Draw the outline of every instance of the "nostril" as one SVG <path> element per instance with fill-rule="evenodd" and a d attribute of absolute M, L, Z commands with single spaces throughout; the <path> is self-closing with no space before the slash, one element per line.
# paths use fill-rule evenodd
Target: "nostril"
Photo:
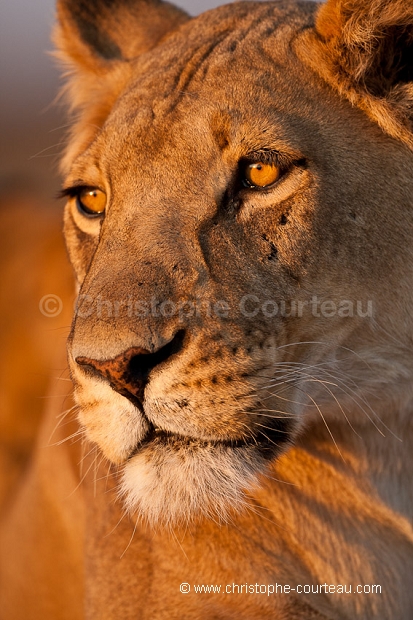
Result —
<path fill-rule="evenodd" d="M 180 330 L 175 335 L 173 339 L 167 344 L 154 353 L 137 354 L 130 359 L 129 366 L 129 370 L 130 374 L 138 379 L 146 380 L 151 372 L 156 366 L 169 359 L 173 355 L 177 353 L 182 349 L 185 332 L 184 330 Z"/>
<path fill-rule="evenodd" d="M 152 353 L 145 349 L 138 347 L 133 347 L 113 359 L 105 360 L 96 360 L 86 357 L 79 356 L 76 359 L 77 364 L 81 365 L 89 373 L 98 374 L 108 380 L 112 388 L 128 398 L 136 404 L 136 400 L 141 406 L 143 399 L 143 392 L 151 371 L 157 366 L 171 357 L 182 349 L 185 334 L 185 330 L 179 330 L 171 341 L 157 351 Z"/>

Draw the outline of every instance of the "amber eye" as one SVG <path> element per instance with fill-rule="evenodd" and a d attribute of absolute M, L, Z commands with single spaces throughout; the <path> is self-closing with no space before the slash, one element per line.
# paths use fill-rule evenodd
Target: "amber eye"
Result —
<path fill-rule="evenodd" d="M 78 210 L 84 215 L 88 217 L 97 217 L 104 214 L 107 200 L 106 195 L 103 191 L 95 188 L 84 188 L 76 195 L 76 202 Z"/>
<path fill-rule="evenodd" d="M 265 188 L 272 185 L 280 178 L 281 172 L 279 167 L 274 164 L 268 164 L 261 162 L 257 162 L 255 163 L 250 163 L 245 165 L 244 170 L 244 181 L 247 186 L 255 188 Z"/>

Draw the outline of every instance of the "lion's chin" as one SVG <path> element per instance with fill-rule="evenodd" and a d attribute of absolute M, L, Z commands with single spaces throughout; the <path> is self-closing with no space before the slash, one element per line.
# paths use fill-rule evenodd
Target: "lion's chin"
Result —
<path fill-rule="evenodd" d="M 247 504 L 247 492 L 252 490 L 257 484 L 257 475 L 265 468 L 265 460 L 253 445 L 234 446 L 163 434 L 151 438 L 151 441 L 140 446 L 139 451 L 133 454 L 125 465 L 120 491 L 129 512 L 136 514 L 152 527 L 174 527 L 187 524 L 204 517 L 221 522 L 226 522 L 231 519 L 231 512 L 240 512 Z"/>

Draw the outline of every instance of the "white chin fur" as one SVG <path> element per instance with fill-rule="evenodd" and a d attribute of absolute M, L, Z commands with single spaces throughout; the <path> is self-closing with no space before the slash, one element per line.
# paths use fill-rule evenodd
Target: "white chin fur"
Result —
<path fill-rule="evenodd" d="M 145 447 L 126 464 L 120 491 L 129 512 L 137 514 L 151 526 L 160 526 L 173 527 L 186 524 L 200 517 L 206 517 L 223 522 L 228 521 L 231 512 L 241 510 L 246 504 L 245 492 L 253 488 L 257 483 L 257 473 L 263 469 L 263 461 L 251 446 L 232 448 L 221 445 L 212 445 L 194 441 L 190 443 L 177 438 L 167 443 L 156 440 L 151 444 Z"/>
<path fill-rule="evenodd" d="M 124 461 L 147 432 L 149 426 L 136 407 L 125 398 L 116 392 L 108 385 L 101 380 L 89 380 L 83 385 L 79 384 L 75 393 L 75 399 L 79 407 L 79 420 L 89 440 L 97 444 L 107 458 L 114 463 L 120 464 Z"/>

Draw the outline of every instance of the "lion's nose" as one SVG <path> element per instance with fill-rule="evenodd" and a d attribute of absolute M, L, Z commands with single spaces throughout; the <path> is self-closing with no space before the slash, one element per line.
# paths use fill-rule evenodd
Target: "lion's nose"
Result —
<path fill-rule="evenodd" d="M 113 359 L 103 360 L 97 360 L 81 356 L 76 357 L 77 364 L 87 367 L 108 380 L 112 388 L 134 402 L 138 399 L 139 405 L 143 403 L 144 390 L 149 378 L 151 371 L 157 366 L 181 350 L 185 334 L 184 330 L 179 330 L 171 341 L 156 351 L 152 352 L 140 347 L 134 347 L 130 348 Z"/>

